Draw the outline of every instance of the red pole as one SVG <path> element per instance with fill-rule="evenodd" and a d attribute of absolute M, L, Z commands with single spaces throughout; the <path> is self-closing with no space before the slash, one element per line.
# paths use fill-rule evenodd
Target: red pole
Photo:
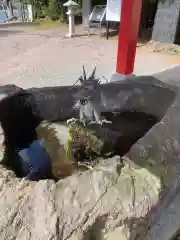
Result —
<path fill-rule="evenodd" d="M 138 34 L 140 19 L 142 3 L 142 0 L 122 0 L 121 13 L 121 17 L 119 33 L 118 40 L 118 50 L 117 59 L 116 72 L 125 75 L 133 73 L 134 65 L 136 50 L 136 46 Z"/>

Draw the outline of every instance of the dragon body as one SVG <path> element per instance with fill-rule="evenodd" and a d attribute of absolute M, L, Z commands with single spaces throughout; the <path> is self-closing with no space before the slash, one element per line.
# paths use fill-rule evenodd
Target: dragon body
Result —
<path fill-rule="evenodd" d="M 86 123 L 90 123 L 90 122 L 102 124 L 103 123 L 109 123 L 109 121 L 108 121 L 101 116 L 101 111 L 104 106 L 104 101 L 103 94 L 100 90 L 99 85 L 100 87 L 100 78 L 95 77 L 96 67 L 91 74 L 87 79 L 84 67 L 83 68 L 83 76 L 80 77 L 79 80 L 81 84 L 82 88 L 74 95 L 76 100 L 75 107 L 79 109 L 79 118 L 82 122 Z"/>

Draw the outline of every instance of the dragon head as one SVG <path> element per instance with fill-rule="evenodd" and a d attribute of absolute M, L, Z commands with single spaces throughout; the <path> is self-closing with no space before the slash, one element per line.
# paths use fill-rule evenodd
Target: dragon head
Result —
<path fill-rule="evenodd" d="M 77 101 L 87 101 L 91 99 L 96 91 L 97 88 L 100 83 L 100 78 L 95 76 L 96 70 L 96 66 L 93 71 L 89 77 L 87 77 L 84 66 L 83 67 L 83 75 L 79 77 L 79 78 L 74 85 L 79 82 L 80 82 L 82 87 L 80 91 L 77 92 L 74 96 Z"/>

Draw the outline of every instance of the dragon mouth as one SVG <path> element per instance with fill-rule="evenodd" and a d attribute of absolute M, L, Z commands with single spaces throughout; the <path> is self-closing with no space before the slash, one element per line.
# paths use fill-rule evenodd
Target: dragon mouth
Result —
<path fill-rule="evenodd" d="M 89 99 L 81 99 L 80 102 L 82 105 L 86 105 L 87 104 Z"/>

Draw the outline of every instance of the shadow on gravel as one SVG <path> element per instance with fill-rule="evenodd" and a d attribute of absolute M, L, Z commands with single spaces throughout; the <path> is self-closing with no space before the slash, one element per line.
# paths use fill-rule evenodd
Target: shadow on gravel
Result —
<path fill-rule="evenodd" d="M 40 23 L 36 23 L 24 22 L 11 22 L 7 23 L 0 23 L 0 28 L 5 28 L 6 29 L 16 27 L 27 27 L 38 26 L 39 24 Z"/>
<path fill-rule="evenodd" d="M 0 37 L 4 36 L 3 37 L 5 36 L 18 34 L 23 33 L 23 31 L 11 30 L 1 30 L 0 28 Z"/>

